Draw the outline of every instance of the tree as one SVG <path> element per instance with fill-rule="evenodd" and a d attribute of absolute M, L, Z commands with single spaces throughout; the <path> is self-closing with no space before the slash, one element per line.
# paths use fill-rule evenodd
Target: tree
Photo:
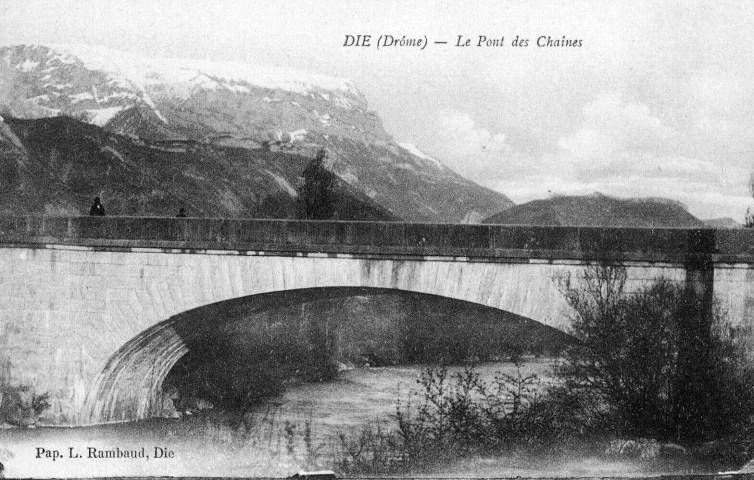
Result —
<path fill-rule="evenodd" d="M 303 173 L 303 181 L 299 191 L 299 200 L 301 204 L 304 218 L 314 220 L 321 220 L 330 219 L 334 217 L 336 211 L 335 207 L 336 199 L 335 189 L 336 181 L 335 175 L 331 171 L 326 168 L 325 164 L 328 157 L 325 149 L 321 149 L 305 169 Z"/>
<path fill-rule="evenodd" d="M 566 349 L 565 364 L 557 371 L 564 381 L 564 388 L 569 396 L 578 400 L 584 419 L 601 430 L 609 429 L 618 435 L 690 443 L 721 438 L 732 434 L 740 427 L 747 424 L 754 408 L 750 393 L 753 385 L 750 367 L 745 366 L 740 350 L 736 348 L 723 314 L 716 308 L 713 333 L 708 360 L 700 363 L 711 383 L 703 386 L 679 386 L 679 352 L 683 338 L 681 328 L 685 320 L 684 287 L 664 279 L 658 279 L 650 285 L 634 291 L 626 290 L 626 269 L 614 265 L 605 264 L 586 268 L 582 281 L 576 286 L 569 277 L 560 279 L 560 287 L 573 311 L 571 332 L 579 341 Z M 699 406 L 699 414 L 691 418 L 679 414 L 679 395 L 692 395 Z"/>
<path fill-rule="evenodd" d="M 752 212 L 750 207 L 748 207 L 746 213 L 744 223 L 744 227 L 747 228 L 754 228 L 754 213 Z"/>

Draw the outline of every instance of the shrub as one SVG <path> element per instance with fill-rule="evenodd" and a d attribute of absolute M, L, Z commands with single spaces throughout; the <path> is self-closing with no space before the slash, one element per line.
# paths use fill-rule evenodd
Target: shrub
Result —
<path fill-rule="evenodd" d="M 345 475 L 370 475 L 401 472 L 405 473 L 413 469 L 403 441 L 397 432 L 378 424 L 368 424 L 360 429 L 354 437 L 342 432 L 338 435 L 337 442 L 333 450 L 334 468 Z"/>
<path fill-rule="evenodd" d="M 524 447 L 530 453 L 554 453 L 579 447 L 612 457 L 651 462 L 681 461 L 684 466 L 695 464 L 702 468 L 728 469 L 749 459 L 754 452 L 754 372 L 746 350 L 748 337 L 729 327 L 723 310 L 715 303 L 706 360 L 698 364 L 704 368 L 705 391 L 691 389 L 701 413 L 690 420 L 694 425 L 682 425 L 689 420 L 678 412 L 683 405 L 678 398 L 690 388 L 680 389 L 679 352 L 684 341 L 681 327 L 688 310 L 683 286 L 661 279 L 635 291 L 627 290 L 625 268 L 609 265 L 589 267 L 578 285 L 569 278 L 557 279 L 573 311 L 571 334 L 578 340 L 567 347 L 562 362 L 555 367 L 556 384 L 542 389 L 537 378 L 500 374 L 491 382 L 484 382 L 472 368 L 452 375 L 445 367 L 425 370 L 408 405 L 397 405 L 397 429 L 367 429 L 351 439 L 342 436 L 339 469 L 346 474 L 426 471 L 463 457 L 506 454 Z"/>
<path fill-rule="evenodd" d="M 639 458 L 645 460 L 652 460 L 657 458 L 660 454 L 660 445 L 655 439 L 645 439 L 641 438 L 634 440 L 627 440 L 619 439 L 611 441 L 605 452 L 605 456 L 624 458 Z"/>
<path fill-rule="evenodd" d="M 34 393 L 30 387 L 26 386 L 17 386 L 9 385 L 0 379 L 0 423 L 7 423 L 11 425 L 24 427 L 34 425 L 43 412 L 50 407 L 49 398 L 49 393 L 39 394 Z"/>
<path fill-rule="evenodd" d="M 571 331 L 578 341 L 565 350 L 565 363 L 557 371 L 563 382 L 560 393 L 562 398 L 578 405 L 579 415 L 591 428 L 611 431 L 618 436 L 652 438 L 664 441 L 676 441 L 687 444 L 722 438 L 743 427 L 754 412 L 754 404 L 751 393 L 754 389 L 754 377 L 729 332 L 724 313 L 716 306 L 714 310 L 713 328 L 707 362 L 699 361 L 699 369 L 705 369 L 706 384 L 692 387 L 693 391 L 680 393 L 679 351 L 683 340 L 681 330 L 685 309 L 683 287 L 662 279 L 634 292 L 626 291 L 626 269 L 611 264 L 588 267 L 580 285 L 572 284 L 570 278 L 559 278 L 561 288 L 574 312 Z M 685 419 L 679 410 L 680 394 L 694 395 L 699 414 Z"/>
<path fill-rule="evenodd" d="M 370 425 L 351 437 L 341 434 L 336 455 L 338 469 L 345 474 L 369 474 L 428 470 L 459 458 L 480 454 L 498 454 L 506 450 L 532 445 L 541 438 L 548 425 L 540 424 L 541 420 L 549 421 L 549 417 L 540 415 L 537 376 L 522 376 L 519 368 L 516 375 L 498 373 L 492 382 L 485 382 L 472 367 L 451 375 L 445 367 L 425 369 L 418 381 L 420 389 L 411 391 L 411 399 L 417 400 L 416 405 L 397 405 L 397 428 L 392 430 Z"/>

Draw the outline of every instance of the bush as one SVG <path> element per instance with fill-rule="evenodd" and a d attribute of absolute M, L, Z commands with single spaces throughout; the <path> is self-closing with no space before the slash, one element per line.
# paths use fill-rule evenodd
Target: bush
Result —
<path fill-rule="evenodd" d="M 339 435 L 333 452 L 334 468 L 344 475 L 370 475 L 390 473 L 405 473 L 412 470 L 412 465 L 405 448 L 405 444 L 397 432 L 378 423 L 364 426 L 358 431 L 356 436 L 349 436 L 342 432 Z"/>
<path fill-rule="evenodd" d="M 538 378 L 534 376 L 522 377 L 519 366 L 517 375 L 498 373 L 490 384 L 482 380 L 477 372 L 470 368 L 450 376 L 445 368 L 424 371 L 419 381 L 421 390 L 412 394 L 421 400 L 413 416 L 410 409 L 398 410 L 398 420 L 400 433 L 410 446 L 429 446 L 444 453 L 453 452 L 465 454 L 489 451 L 494 453 L 514 442 L 533 440 L 532 406 L 538 402 Z"/>
<path fill-rule="evenodd" d="M 15 426 L 26 427 L 35 425 L 37 420 L 50 406 L 48 393 L 42 394 L 35 394 L 29 386 L 11 386 L 0 379 L 0 423 L 7 423 Z"/>
<path fill-rule="evenodd" d="M 650 462 L 679 462 L 687 468 L 693 464 L 703 469 L 729 469 L 750 459 L 754 451 L 754 373 L 746 353 L 747 339 L 727 324 L 725 314 L 716 303 L 713 309 L 713 323 L 705 361 L 699 361 L 705 388 L 678 384 L 682 381 L 679 354 L 683 340 L 682 326 L 688 311 L 684 286 L 662 279 L 636 291 L 627 291 L 625 269 L 616 266 L 602 265 L 587 268 L 581 282 L 575 284 L 568 278 L 557 279 L 573 312 L 571 334 L 578 340 L 567 347 L 562 362 L 554 368 L 558 381 L 552 387 L 540 388 L 538 378 L 499 374 L 492 382 L 484 382 L 472 368 L 452 375 L 444 368 L 427 369 L 421 376 L 418 391 L 412 391 L 410 404 L 397 409 L 398 426 L 393 430 L 367 428 L 354 438 L 341 437 L 340 470 L 346 474 L 426 471 L 463 457 L 516 453 L 522 447 L 533 453 L 549 454 L 582 448 L 611 457 Z M 679 397 L 690 391 L 701 413 L 688 420 L 679 410 L 685 405 Z"/>
<path fill-rule="evenodd" d="M 354 437 L 349 438 L 342 433 L 336 457 L 338 470 L 347 475 L 418 471 L 425 471 L 460 458 L 483 454 L 497 455 L 504 451 L 536 444 L 550 426 L 540 422 L 549 420 L 538 408 L 538 378 L 534 376 L 523 377 L 519 367 L 517 375 L 498 373 L 492 382 L 485 382 L 473 368 L 450 375 L 447 369 L 438 367 L 425 370 L 418 381 L 420 389 L 411 391 L 411 398 L 418 400 L 416 405 L 397 406 L 397 428 L 393 430 L 369 426 L 363 429 Z"/>
<path fill-rule="evenodd" d="M 560 286 L 574 312 L 571 331 L 578 341 L 566 349 L 565 362 L 557 372 L 563 381 L 560 396 L 578 405 L 579 416 L 591 429 L 608 430 L 621 437 L 648 438 L 689 444 L 722 438 L 744 428 L 754 411 L 754 376 L 731 335 L 724 314 L 717 305 L 714 309 L 713 329 L 707 362 L 698 359 L 706 384 L 680 390 L 679 351 L 682 346 L 681 326 L 686 312 L 683 287 L 662 279 L 633 293 L 626 290 L 626 269 L 611 265 L 587 267 L 582 283 L 575 287 L 568 278 L 560 278 Z M 692 418 L 684 417 L 679 396 L 692 394 L 699 412 Z"/>

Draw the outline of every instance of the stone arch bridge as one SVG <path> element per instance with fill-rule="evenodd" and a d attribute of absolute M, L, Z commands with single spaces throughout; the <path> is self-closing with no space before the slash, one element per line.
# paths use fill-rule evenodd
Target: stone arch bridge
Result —
<path fill-rule="evenodd" d="M 50 393 L 53 405 L 52 423 L 76 425 L 147 418 L 169 370 L 187 351 L 185 331 L 200 336 L 218 318 L 232 310 L 262 309 L 290 301 L 285 293 L 306 289 L 310 297 L 354 294 L 353 288 L 414 292 L 466 301 L 511 312 L 560 329 L 567 329 L 567 308 L 553 278 L 563 275 L 580 275 L 587 264 L 603 260 L 617 261 L 627 267 L 629 286 L 641 286 L 660 276 L 685 283 L 696 304 L 688 322 L 709 322 L 712 294 L 721 299 L 735 325 L 749 327 L 754 297 L 754 232 L 748 230 L 662 229 L 510 226 L 171 218 L 0 216 L 0 371 L 5 380 Z"/>

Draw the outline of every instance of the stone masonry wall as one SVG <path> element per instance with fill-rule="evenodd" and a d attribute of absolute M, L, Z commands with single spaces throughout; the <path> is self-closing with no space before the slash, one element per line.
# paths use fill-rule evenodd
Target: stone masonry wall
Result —
<path fill-rule="evenodd" d="M 12 382 L 33 386 L 39 392 L 51 392 L 53 403 L 49 421 L 58 424 L 79 424 L 82 420 L 81 409 L 90 390 L 114 353 L 130 340 L 151 327 L 189 309 L 221 301 L 265 292 L 312 287 L 359 286 L 389 288 L 433 294 L 474 302 L 519 314 L 564 330 L 567 326 L 566 307 L 552 277 L 569 273 L 578 277 L 583 270 L 583 262 L 534 260 L 507 263 L 449 257 L 365 258 L 349 254 L 332 255 L 312 253 L 286 256 L 232 250 L 192 251 L 139 248 L 133 249 L 50 245 L 34 247 L 0 247 L 0 366 Z M 715 289 L 737 324 L 748 325 L 754 303 L 752 267 L 745 265 L 717 265 Z M 637 263 L 628 268 L 631 289 L 661 276 L 682 282 L 686 272 L 678 265 Z"/>

